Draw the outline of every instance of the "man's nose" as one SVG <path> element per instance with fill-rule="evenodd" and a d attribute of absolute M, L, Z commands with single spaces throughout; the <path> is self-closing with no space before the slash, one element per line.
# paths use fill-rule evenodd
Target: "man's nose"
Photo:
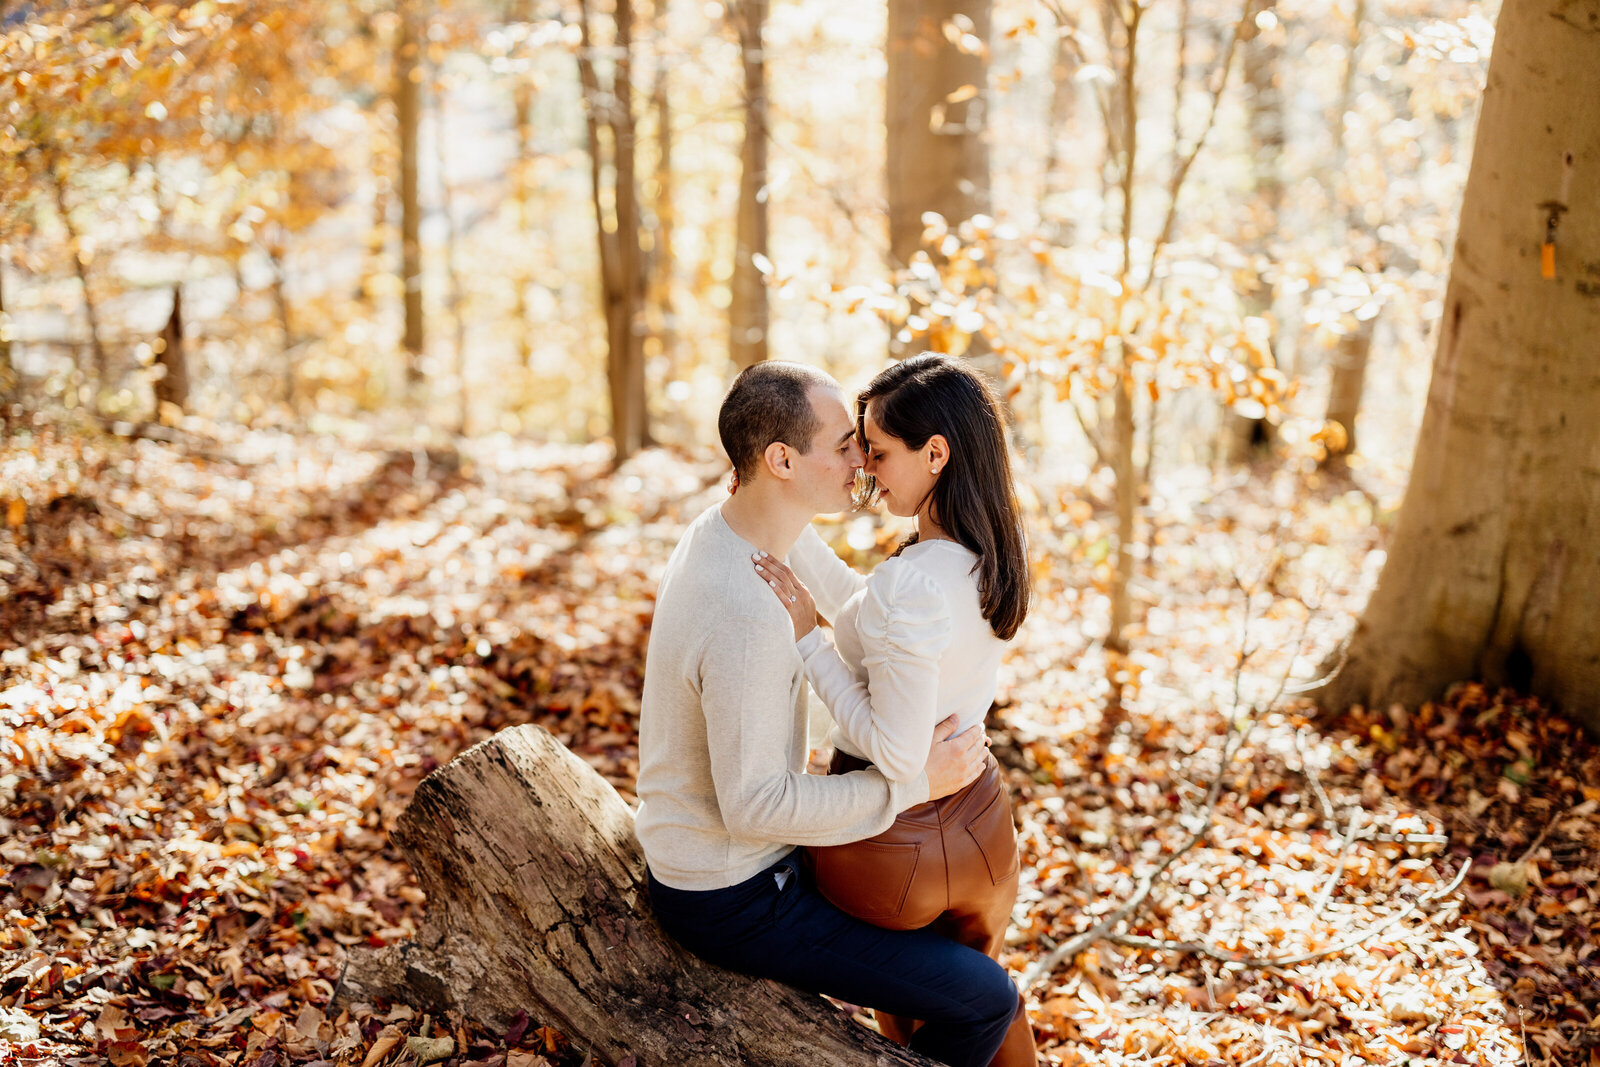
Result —
<path fill-rule="evenodd" d="M 864 452 L 858 442 L 852 440 L 848 455 L 850 465 L 854 467 L 864 467 L 866 462 L 866 457 Z"/>

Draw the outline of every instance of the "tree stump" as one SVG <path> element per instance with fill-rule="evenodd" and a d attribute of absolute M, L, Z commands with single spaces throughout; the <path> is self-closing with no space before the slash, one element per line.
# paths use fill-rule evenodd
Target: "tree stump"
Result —
<path fill-rule="evenodd" d="M 465 752 L 421 782 L 393 837 L 427 893 L 427 912 L 420 936 L 406 944 L 353 952 L 334 998 L 335 1006 L 380 998 L 403 1001 L 425 1011 L 456 1010 L 494 1030 L 507 1030 L 520 1010 L 563 1033 L 608 1065 L 633 1055 L 640 1067 L 688 1065 L 927 1065 L 933 1063 L 854 1023 L 823 999 L 767 980 L 753 979 L 701 962 L 669 938 L 650 913 L 632 812 L 604 779 L 542 728 L 526 725 L 507 729 Z"/>

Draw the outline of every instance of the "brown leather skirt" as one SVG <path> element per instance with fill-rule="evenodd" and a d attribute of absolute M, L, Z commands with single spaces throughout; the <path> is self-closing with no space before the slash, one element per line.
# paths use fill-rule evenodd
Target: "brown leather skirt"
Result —
<path fill-rule="evenodd" d="M 874 838 L 840 846 L 812 847 L 805 850 L 819 889 L 836 907 L 862 920 L 891 929 L 928 929 L 998 959 L 1017 893 L 1019 858 L 1009 793 L 991 754 L 979 778 L 956 794 L 903 811 L 890 828 Z M 989 1067 L 1037 1067 L 1036 1043 L 1020 993 L 1017 1010 L 1004 1041 Z M 877 1011 L 879 1030 L 896 1043 L 908 1044 L 921 1022 Z M 865 760 L 840 752 L 835 754 L 829 773 L 845 773 L 870 766 Z"/>
<path fill-rule="evenodd" d="M 978 779 L 953 795 L 903 811 L 889 829 L 872 838 L 844 845 L 809 848 L 808 853 L 819 890 L 841 910 L 876 925 L 894 929 L 919 929 L 951 911 L 1002 911 L 1008 917 L 1014 899 L 1019 860 L 1009 794 L 991 755 Z M 829 773 L 844 773 L 870 765 L 857 757 L 837 751 Z"/>

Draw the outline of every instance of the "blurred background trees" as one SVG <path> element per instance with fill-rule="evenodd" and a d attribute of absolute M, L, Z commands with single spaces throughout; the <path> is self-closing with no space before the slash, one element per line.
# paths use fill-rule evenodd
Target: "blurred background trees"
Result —
<path fill-rule="evenodd" d="M 884 0 L 361 0 L 315 5 L 266 0 L 86 4 L 14 0 L 0 8 L 0 372 L 7 426 L 41 412 L 107 425 L 203 427 L 208 419 L 322 430 L 354 420 L 386 420 L 425 435 L 501 433 L 557 441 L 609 440 L 619 461 L 650 444 L 696 447 L 712 442 L 715 405 L 735 369 L 766 357 L 817 362 L 853 388 L 889 359 L 925 347 L 974 357 L 1002 384 L 1036 517 L 1074 550 L 1096 556 L 1107 646 L 1119 650 L 1141 614 L 1140 570 L 1158 542 L 1164 480 L 1253 466 L 1342 480 L 1370 465 L 1403 472 L 1418 431 L 1497 4 L 1450 0 Z M 1080 534 L 1081 502 L 1114 516 L 1104 537 Z"/>
<path fill-rule="evenodd" d="M 667 0 L 363 0 L 311 7 L 273 0 L 176 3 L 9 3 L 4 9 L 1 297 L 15 403 L 158 421 L 156 380 L 173 375 L 161 398 L 195 417 L 301 422 L 413 406 L 431 426 L 471 428 L 577 440 L 610 436 L 624 455 L 651 439 L 699 441 L 731 368 L 768 356 L 811 360 L 858 378 L 889 354 L 926 347 L 1001 355 L 1022 441 L 1128 471 L 1128 421 L 1139 427 L 1132 453 L 1237 459 L 1239 440 L 1269 438 L 1288 419 L 1288 452 L 1317 436 L 1335 454 L 1355 439 L 1357 375 L 1376 339 L 1391 439 L 1413 432 L 1494 9 L 1457 0 L 1142 0 L 853 5 L 827 0 L 668 4 Z M 187 374 L 157 357 L 180 290 Z"/>

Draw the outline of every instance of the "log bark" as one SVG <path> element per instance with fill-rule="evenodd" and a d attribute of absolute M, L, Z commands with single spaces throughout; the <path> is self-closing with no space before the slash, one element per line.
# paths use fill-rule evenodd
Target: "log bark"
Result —
<path fill-rule="evenodd" d="M 1379 583 L 1352 637 L 1343 666 L 1318 696 L 1325 707 L 1431 700 L 1455 680 L 1475 678 L 1542 696 L 1600 730 L 1600 550 L 1600 378 L 1594 357 L 1600 329 L 1600 127 L 1600 0 L 1549 2 L 1515 0 L 1501 8 L 1444 306 L 1430 388 L 1408 490 Z"/>
<path fill-rule="evenodd" d="M 643 857 L 634 834 L 632 813 L 607 782 L 539 726 L 507 728 L 424 779 L 392 835 L 429 898 L 423 930 L 413 942 L 353 953 L 335 996 L 335 1005 L 395 998 L 427 1011 L 457 1010 L 492 1029 L 505 1030 L 522 1009 L 538 1024 L 554 1027 L 608 1065 L 634 1056 L 639 1067 L 718 1065 L 927 1065 L 933 1062 L 892 1044 L 823 1000 L 771 981 L 749 978 L 700 962 L 662 932 L 648 909 Z"/>

